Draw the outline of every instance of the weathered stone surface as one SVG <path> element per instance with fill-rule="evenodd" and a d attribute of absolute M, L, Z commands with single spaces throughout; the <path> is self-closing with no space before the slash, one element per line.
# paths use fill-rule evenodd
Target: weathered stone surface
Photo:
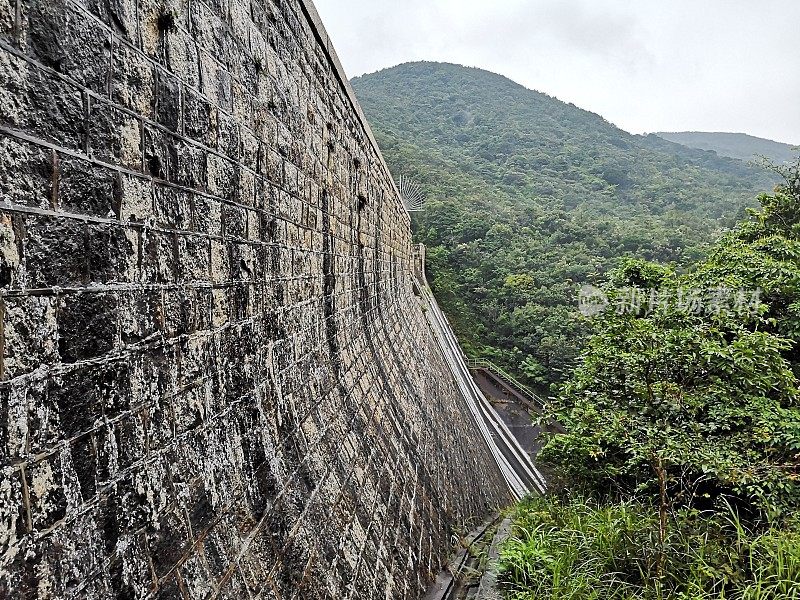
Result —
<path fill-rule="evenodd" d="M 15 32 L 16 14 L 16 0 L 0 0 L 0 38 L 1 38 L 7 41 L 11 41 Z"/>
<path fill-rule="evenodd" d="M 2 315 L 4 344 L 3 369 L 5 378 L 11 379 L 29 373 L 43 364 L 50 364 L 56 361 L 56 314 L 57 304 L 53 298 L 23 296 L 0 299 L 0 315 Z"/>
<path fill-rule="evenodd" d="M 111 86 L 111 100 L 121 106 L 131 110 L 139 116 L 148 119 L 153 119 L 157 71 L 156 65 L 135 49 L 123 43 L 114 46 Z M 135 15 L 135 2 L 133 2 L 134 8 Z"/>
<path fill-rule="evenodd" d="M 141 171 L 142 161 L 141 138 L 141 122 L 123 111 L 104 102 L 94 101 L 91 106 L 89 117 L 89 144 L 92 157 L 104 162 L 120 165 L 134 171 Z"/>
<path fill-rule="evenodd" d="M 34 144 L 9 138 L 0 138 L 0 155 L 2 159 L 0 163 L 0 197 L 3 201 L 18 204 L 24 204 L 40 208 L 49 208 L 52 201 L 53 165 L 53 152 L 41 148 Z"/>
<path fill-rule="evenodd" d="M 117 305 L 116 296 L 109 294 L 81 294 L 65 298 L 59 311 L 58 324 L 58 341 L 61 360 L 66 363 L 73 363 L 110 353 L 116 345 L 117 331 Z"/>
<path fill-rule="evenodd" d="M 26 216 L 18 215 L 13 218 L 20 220 L 19 229 L 15 234 L 18 238 L 24 230 L 22 245 L 25 262 L 25 280 L 30 287 L 43 289 L 55 286 L 67 287 L 72 286 L 80 286 L 88 282 L 88 268 L 86 240 L 86 224 L 75 220 L 43 216 Z"/>
<path fill-rule="evenodd" d="M 67 212 L 111 218 L 115 217 L 115 192 L 116 176 L 113 171 L 96 165 L 90 162 L 69 156 L 57 155 L 55 163 L 55 171 L 53 179 L 58 187 L 55 197 L 61 209 Z"/>
<path fill-rule="evenodd" d="M 79 87 L 61 79 L 53 72 L 36 68 L 21 58 L 4 51 L 0 55 L 0 79 L 3 83 L 0 93 L 0 105 L 3 109 L 0 113 L 0 124 L 21 129 L 46 141 L 60 144 L 67 148 L 76 150 L 84 147 L 86 124 L 83 95 Z"/>
<path fill-rule="evenodd" d="M 105 93 L 108 85 L 111 53 L 111 35 L 108 30 L 83 14 L 78 7 L 67 0 L 33 0 L 21 3 L 22 34 L 22 49 L 35 56 L 38 61 L 76 81 L 86 88 L 99 94 Z"/>
<path fill-rule="evenodd" d="M 109 0 L 0 0 L 0 384 L 0 597 L 83 598 L 414 599 L 450 553 L 450 538 L 508 500 L 506 487 L 469 417 L 412 290 L 410 220 L 318 24 L 307 2 L 258 0 Z"/>

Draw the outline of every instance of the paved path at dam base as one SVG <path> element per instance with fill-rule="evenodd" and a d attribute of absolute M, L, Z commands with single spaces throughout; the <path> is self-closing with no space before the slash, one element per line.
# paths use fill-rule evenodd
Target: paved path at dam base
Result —
<path fill-rule="evenodd" d="M 511 533 L 511 519 L 498 515 L 458 542 L 456 549 L 447 566 L 440 574 L 435 583 L 425 595 L 424 600 L 501 600 L 502 595 L 498 587 L 498 575 L 500 547 L 507 540 Z"/>

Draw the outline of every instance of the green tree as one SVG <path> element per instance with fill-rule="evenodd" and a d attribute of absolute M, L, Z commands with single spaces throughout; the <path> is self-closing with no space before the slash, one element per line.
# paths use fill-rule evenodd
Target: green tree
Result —
<path fill-rule="evenodd" d="M 695 291 L 702 290 L 701 303 L 654 302 L 622 314 L 610 310 L 599 319 L 581 365 L 552 408 L 569 433 L 555 437 L 545 449 L 544 459 L 555 465 L 569 480 L 585 482 L 596 492 L 626 496 L 650 490 L 660 498 L 662 528 L 666 527 L 666 514 L 673 506 L 704 507 L 708 498 L 728 498 L 770 519 L 784 516 L 800 507 L 800 408 L 798 404 L 798 298 L 800 294 L 800 163 L 786 174 L 786 184 L 760 199 L 761 209 L 715 245 L 708 258 L 685 276 L 644 261 L 626 261 L 611 277 L 614 286 L 608 290 L 613 305 L 633 290 L 660 289 L 657 299 L 696 296 Z"/>

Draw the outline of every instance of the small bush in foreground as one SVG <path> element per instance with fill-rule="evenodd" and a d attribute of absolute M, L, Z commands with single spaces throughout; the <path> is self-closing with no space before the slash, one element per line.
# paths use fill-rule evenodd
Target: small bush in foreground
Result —
<path fill-rule="evenodd" d="M 512 537 L 504 546 L 501 557 L 501 577 L 508 598 L 515 600 L 657 600 L 666 599 L 689 600 L 780 600 L 800 599 L 800 528 L 796 522 L 781 528 L 768 528 L 759 533 L 748 530 L 733 513 L 708 518 L 696 513 L 677 515 L 665 540 L 659 540 L 659 508 L 637 501 L 604 504 L 581 496 L 568 500 L 545 498 L 529 499 L 518 508 Z"/>

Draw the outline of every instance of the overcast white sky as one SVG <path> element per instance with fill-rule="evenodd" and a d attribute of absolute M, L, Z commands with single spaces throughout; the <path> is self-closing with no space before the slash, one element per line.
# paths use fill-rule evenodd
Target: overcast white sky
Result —
<path fill-rule="evenodd" d="M 800 145 L 800 0 L 314 0 L 348 75 L 352 77 L 409 61 L 432 60 L 475 66 L 502 74 L 530 88 L 542 91 L 601 115 L 630 132 L 703 130 L 742 132 Z"/>

